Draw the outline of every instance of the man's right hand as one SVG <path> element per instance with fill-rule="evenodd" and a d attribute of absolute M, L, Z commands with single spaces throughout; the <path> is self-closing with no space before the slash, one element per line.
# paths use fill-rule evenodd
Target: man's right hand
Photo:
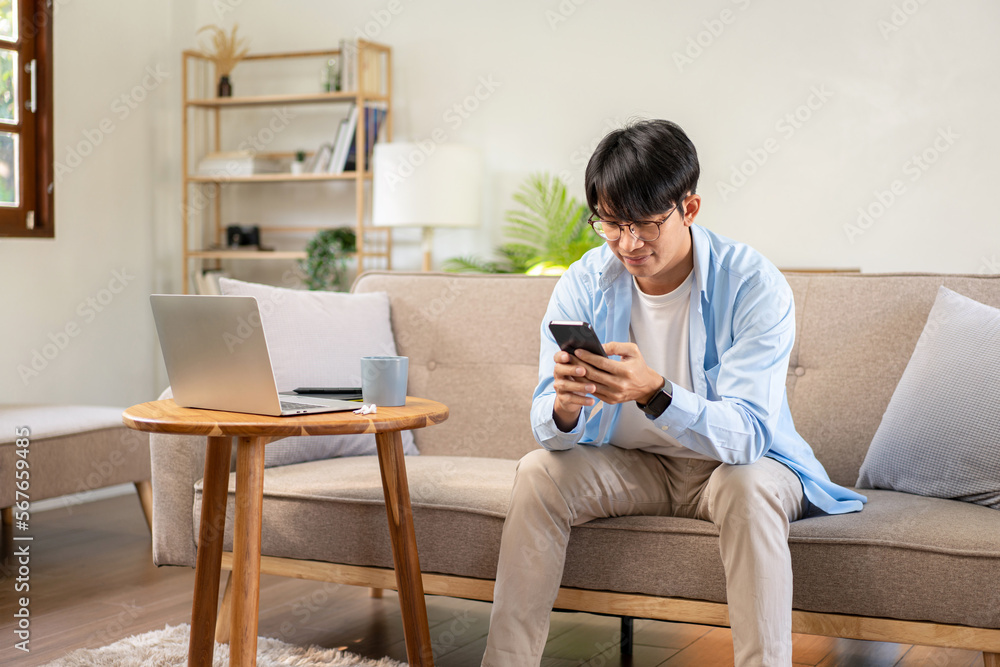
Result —
<path fill-rule="evenodd" d="M 558 428 L 565 432 L 571 431 L 578 421 L 580 412 L 583 406 L 589 406 L 594 404 L 594 399 L 586 394 L 596 390 L 595 384 L 591 383 L 584 377 L 587 365 L 575 356 L 561 350 L 554 355 L 555 366 L 553 386 L 556 392 L 553 410 L 553 418 Z"/>

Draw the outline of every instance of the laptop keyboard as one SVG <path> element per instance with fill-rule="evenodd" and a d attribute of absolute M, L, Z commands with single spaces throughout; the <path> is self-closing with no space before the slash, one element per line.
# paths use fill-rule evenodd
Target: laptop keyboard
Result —
<path fill-rule="evenodd" d="M 287 401 L 280 401 L 280 407 L 284 410 L 292 410 L 307 409 L 311 408 L 322 407 L 315 404 L 306 404 Z"/>

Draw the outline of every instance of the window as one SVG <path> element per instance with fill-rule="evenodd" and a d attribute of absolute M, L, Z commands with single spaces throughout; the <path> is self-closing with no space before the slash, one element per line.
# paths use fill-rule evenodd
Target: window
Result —
<path fill-rule="evenodd" d="M 54 237 L 53 214 L 52 79 L 52 15 L 48 0 L 0 0 L 0 237 Z"/>

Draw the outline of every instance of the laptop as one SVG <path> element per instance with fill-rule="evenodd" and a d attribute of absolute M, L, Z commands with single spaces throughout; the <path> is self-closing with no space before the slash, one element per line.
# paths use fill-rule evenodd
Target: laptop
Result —
<path fill-rule="evenodd" d="M 275 416 L 284 416 L 354 410 L 360 407 L 361 403 L 343 400 L 301 397 L 295 394 L 278 394 L 256 298 L 248 296 L 191 295 L 154 295 L 149 297 L 166 368 L 175 401 L 179 406 Z"/>

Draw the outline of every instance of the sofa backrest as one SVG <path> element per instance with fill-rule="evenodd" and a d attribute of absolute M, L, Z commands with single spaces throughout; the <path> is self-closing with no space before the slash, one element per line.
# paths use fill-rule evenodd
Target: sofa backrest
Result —
<path fill-rule="evenodd" d="M 410 358 L 409 393 L 448 404 L 451 414 L 445 423 L 413 432 L 418 446 L 423 454 L 517 458 L 537 447 L 531 435 L 528 416 L 537 374 L 540 326 L 556 278 L 500 275 L 373 272 L 358 277 L 353 292 L 386 291 L 390 298 L 392 323 L 399 353 Z M 795 295 L 797 333 L 787 379 L 790 408 L 799 433 L 809 442 L 835 482 L 852 486 L 882 415 L 913 350 L 940 285 L 995 307 L 1000 307 L 1000 276 L 920 274 L 790 273 L 786 276 Z"/>
<path fill-rule="evenodd" d="M 532 393 L 537 382 L 540 327 L 556 278 L 507 275 L 375 272 L 361 275 L 353 285 L 352 292 L 384 291 L 389 294 L 392 326 L 399 354 L 409 357 L 408 394 L 440 401 L 449 407 L 449 417 L 444 423 L 412 432 L 422 454 L 489 457 L 517 459 L 537 447 L 530 430 L 529 414 Z"/>
<path fill-rule="evenodd" d="M 853 486 L 864 457 L 897 384 L 907 364 L 941 285 L 989 306 L 1000 307 L 1000 276 L 921 274 L 788 274 L 787 278 L 795 295 L 797 333 L 787 380 L 790 407 L 798 432 L 809 442 L 834 482 Z"/>

